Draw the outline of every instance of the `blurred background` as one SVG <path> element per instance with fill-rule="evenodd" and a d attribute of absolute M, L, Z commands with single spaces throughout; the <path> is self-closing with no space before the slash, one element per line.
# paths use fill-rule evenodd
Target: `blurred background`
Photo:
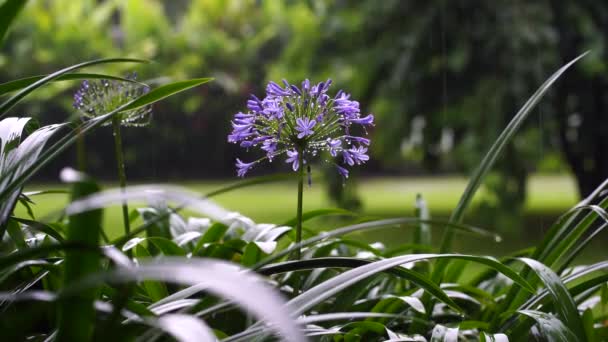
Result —
<path fill-rule="evenodd" d="M 506 248 L 480 244 L 474 247 L 481 250 L 512 249 L 532 243 L 560 215 L 600 184 L 608 174 L 608 121 L 604 118 L 608 105 L 608 2 L 592 0 L 487 1 L 447 0 L 410 1 L 390 0 L 304 0 L 300 1 L 148 0 L 29 1 L 0 52 L 0 82 L 54 71 L 79 62 L 104 57 L 127 56 L 153 60 L 151 64 L 102 70 L 120 75 L 136 70 L 141 80 L 155 84 L 172 78 L 215 77 L 214 82 L 156 104 L 151 125 L 145 128 L 124 128 L 127 174 L 131 182 L 179 182 L 201 191 L 235 180 L 234 158 L 253 159 L 254 154 L 226 142 L 231 116 L 243 108 L 250 93 L 261 96 L 268 80 L 297 83 L 307 77 L 316 82 L 332 77 L 335 88 L 349 91 L 365 111 L 376 116 L 370 163 L 359 169 L 346 186 L 332 173 L 313 168 L 317 180 L 305 195 L 306 209 L 339 206 L 381 216 L 412 215 L 415 195 L 419 193 L 427 200 L 433 217 L 446 217 L 457 202 L 472 171 L 512 117 L 548 76 L 565 63 L 589 49 L 590 53 L 558 81 L 518 133 L 484 183 L 465 221 L 498 231 L 506 237 Z M 258 202 L 260 187 L 217 198 L 219 202 L 259 220 L 281 222 L 296 213 L 293 183 L 264 186 L 264 207 Z M 35 116 L 43 124 L 67 121 L 77 115 L 72 106 L 72 95 L 79 84 L 61 81 L 43 90 L 13 111 L 15 115 Z M 110 128 L 99 130 L 85 139 L 87 172 L 111 184 L 116 178 Z M 75 150 L 70 150 L 37 178 L 41 187 L 52 186 L 62 166 L 77 164 Z M 254 170 L 253 176 L 288 171 L 281 161 Z"/>

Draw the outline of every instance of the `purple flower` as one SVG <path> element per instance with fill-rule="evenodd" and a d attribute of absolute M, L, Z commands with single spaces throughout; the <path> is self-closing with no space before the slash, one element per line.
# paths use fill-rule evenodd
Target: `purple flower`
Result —
<path fill-rule="evenodd" d="M 299 133 L 297 136 L 297 138 L 301 139 L 305 137 L 313 134 L 312 128 L 315 126 L 316 122 L 315 120 L 311 120 L 307 118 L 300 118 L 296 119 L 296 129 Z"/>
<path fill-rule="evenodd" d="M 345 179 L 349 177 L 349 171 L 345 168 L 342 167 L 338 165 L 335 165 L 339 174 Z"/>
<path fill-rule="evenodd" d="M 284 110 L 281 105 L 279 101 L 275 99 L 271 99 L 265 98 L 262 103 L 264 108 L 262 112 L 264 114 L 268 117 L 273 117 L 277 119 L 281 119 L 282 118 L 284 114 Z"/>
<path fill-rule="evenodd" d="M 349 119 L 349 122 L 364 125 L 373 125 L 374 116 L 371 114 L 370 114 L 365 117 L 361 118 Z"/>
<path fill-rule="evenodd" d="M 310 81 L 307 79 L 305 79 L 302 83 L 302 90 L 307 93 L 309 92 L 310 88 Z"/>
<path fill-rule="evenodd" d="M 365 154 L 367 152 L 367 148 L 360 146 L 358 147 L 354 147 L 350 149 L 343 151 L 344 162 L 351 166 L 355 164 L 359 165 L 369 160 L 369 156 Z"/>
<path fill-rule="evenodd" d="M 321 82 L 311 88 L 310 93 L 313 96 L 317 96 L 325 93 L 329 88 L 333 80 L 329 79 L 327 81 L 323 82 Z"/>
<path fill-rule="evenodd" d="M 328 144 L 330 154 L 332 157 L 336 157 L 338 152 L 338 150 L 341 146 L 342 145 L 342 141 L 337 139 L 332 139 L 334 140 L 328 139 L 327 146 Z"/>
<path fill-rule="evenodd" d="M 348 119 L 356 119 L 360 112 L 359 106 L 359 102 L 350 100 L 350 95 L 344 92 L 340 92 L 334 100 L 334 110 Z"/>
<path fill-rule="evenodd" d="M 266 90 L 268 95 L 274 97 L 281 97 L 290 95 L 289 91 L 284 89 L 274 82 L 271 81 L 267 86 Z"/>
<path fill-rule="evenodd" d="M 250 98 L 247 102 L 247 108 L 253 112 L 256 113 L 260 113 L 264 110 L 263 109 L 262 101 L 258 98 L 255 95 L 251 94 Z"/>
<path fill-rule="evenodd" d="M 350 95 L 341 90 L 332 98 L 328 93 L 332 83 L 331 79 L 315 84 L 306 79 L 297 86 L 284 80 L 281 85 L 271 81 L 267 84 L 265 97 L 258 97 L 251 95 L 247 102 L 248 112 L 235 114 L 231 122 L 232 131 L 228 136 L 228 141 L 239 144 L 245 148 L 259 148 L 265 152 L 265 156 L 251 163 L 247 163 L 237 160 L 237 174 L 243 177 L 253 165 L 266 159 L 272 162 L 274 158 L 286 154 L 285 160 L 295 172 L 305 165 L 310 169 L 310 161 L 320 153 L 326 153 L 335 158 L 342 156 L 343 164 L 337 166 L 338 173 L 344 178 L 348 178 L 349 172 L 345 167 L 363 164 L 368 160 L 367 149 L 371 142 L 367 137 L 357 135 L 358 130 L 352 129 L 353 125 L 367 126 L 373 124 L 373 115 L 361 116 L 360 103 L 352 99 Z M 74 95 L 74 101 L 80 103 L 82 94 L 80 92 Z"/>
<path fill-rule="evenodd" d="M 369 146 L 371 142 L 370 139 L 364 138 L 365 137 L 349 136 L 345 136 L 345 138 L 347 141 L 356 142 L 364 145 Z"/>
<path fill-rule="evenodd" d="M 238 177 L 244 177 L 247 172 L 255 163 L 256 162 L 249 163 L 245 163 L 241 161 L 241 160 L 237 158 L 236 161 L 237 173 Z"/>
<path fill-rule="evenodd" d="M 287 163 L 292 163 L 292 168 L 295 172 L 296 171 L 299 169 L 299 161 L 298 152 L 294 150 L 295 151 L 287 151 L 288 158 L 284 161 Z"/>
<path fill-rule="evenodd" d="M 273 155 L 276 152 L 277 148 L 277 142 L 273 140 L 268 139 L 263 142 L 261 149 L 267 152 L 267 155 L 269 156 Z"/>
<path fill-rule="evenodd" d="M 301 91 L 297 88 L 298 87 L 294 85 L 290 85 L 290 87 L 293 91 L 295 94 L 296 92 L 296 94 L 301 96 L 302 95 Z"/>
<path fill-rule="evenodd" d="M 237 123 L 238 124 L 246 124 L 253 125 L 255 122 L 255 115 L 251 114 L 245 114 L 241 112 L 235 114 L 233 122 Z"/>
<path fill-rule="evenodd" d="M 126 75 L 126 79 L 131 81 L 109 80 L 102 79 L 90 81 L 86 80 L 82 81 L 80 88 L 75 92 L 74 97 L 73 107 L 79 111 L 85 118 L 92 119 L 111 112 L 145 94 L 149 91 L 149 87 L 141 82 L 131 82 L 136 80 L 136 73 Z M 146 126 L 150 121 L 152 109 L 150 105 L 122 112 L 116 114 L 122 126 Z"/>

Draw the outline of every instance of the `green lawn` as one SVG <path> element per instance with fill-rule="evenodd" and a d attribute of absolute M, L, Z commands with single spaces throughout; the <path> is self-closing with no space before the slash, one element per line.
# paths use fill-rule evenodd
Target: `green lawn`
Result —
<path fill-rule="evenodd" d="M 444 217 L 448 215 L 457 202 L 466 185 L 466 179 L 461 177 L 422 177 L 420 178 L 378 178 L 362 179 L 358 185 L 358 190 L 363 202 L 363 212 L 370 215 L 387 216 L 396 216 L 411 215 L 416 194 L 423 194 L 434 216 Z M 223 194 L 213 198 L 217 203 L 232 211 L 237 211 L 259 222 L 268 222 L 279 223 L 294 217 L 296 204 L 295 184 L 285 183 L 274 183 L 252 186 Z M 526 206 L 528 213 L 558 213 L 568 209 L 577 202 L 575 184 L 569 176 L 533 176 L 529 184 L 530 193 Z M 35 197 L 35 212 L 39 218 L 49 213 L 62 208 L 67 202 L 67 196 L 60 194 L 49 194 Z M 304 200 L 304 211 L 331 206 L 322 183 L 317 183 L 305 189 Z M 225 182 L 190 182 L 179 184 L 202 194 L 234 182 L 233 180 Z M 119 209 L 115 207 L 106 211 L 106 224 L 111 235 L 115 235 L 122 229 L 120 224 Z M 61 188 L 61 185 L 28 186 L 27 191 L 42 189 Z M 26 212 L 18 207 L 18 213 L 22 215 Z M 108 183 L 106 187 L 114 186 Z"/>
<path fill-rule="evenodd" d="M 447 217 L 457 202 L 466 185 L 466 179 L 461 177 L 446 177 L 388 178 L 378 178 L 362 179 L 358 185 L 358 190 L 364 205 L 363 214 L 385 217 L 392 216 L 413 216 L 413 206 L 416 194 L 421 193 L 428 202 L 433 217 Z M 508 237 L 500 244 L 484 239 L 472 236 L 457 236 L 454 247 L 459 251 L 498 255 L 534 244 L 542 235 L 543 230 L 556 216 L 572 207 L 577 201 L 576 189 L 573 179 L 568 176 L 535 176 L 530 178 L 529 195 L 526 205 L 526 214 L 533 218 L 532 225 L 519 229 L 520 235 Z M 281 223 L 295 216 L 296 199 L 295 185 L 286 182 L 252 186 L 223 194 L 213 198 L 217 203 L 229 210 L 239 212 L 252 218 L 257 222 Z M 358 235 L 354 234 L 353 238 L 371 241 L 380 241 L 390 246 L 407 241 L 412 234 L 406 228 L 389 228 Z M 48 194 L 34 197 L 36 218 L 43 218 L 48 214 L 61 209 L 67 202 L 67 196 L 60 194 Z M 315 183 L 312 187 L 305 189 L 304 211 L 332 206 L 325 193 L 325 187 L 320 183 Z M 110 238 L 119 236 L 123 229 L 119 206 L 106 209 L 104 226 Z M 232 180 L 223 182 L 188 182 L 181 185 L 202 194 L 235 182 Z M 594 260 L 606 254 L 601 247 L 602 239 L 596 239 L 585 255 L 585 260 Z M 331 220 L 313 222 L 309 225 L 314 228 L 328 229 L 345 224 L 341 221 Z M 61 188 L 61 185 L 52 185 L 29 186 L 28 191 L 39 189 Z M 17 210 L 19 215 L 25 215 L 25 209 L 19 206 Z M 438 242 L 440 231 L 436 231 L 435 238 Z M 137 221 L 134 226 L 140 225 Z"/>

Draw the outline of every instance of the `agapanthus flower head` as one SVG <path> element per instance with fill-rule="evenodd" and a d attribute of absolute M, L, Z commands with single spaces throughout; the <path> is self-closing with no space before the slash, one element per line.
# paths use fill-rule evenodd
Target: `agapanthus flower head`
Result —
<path fill-rule="evenodd" d="M 130 81 L 98 79 L 100 80 L 84 80 L 80 87 L 74 95 L 73 107 L 77 109 L 85 118 L 92 119 L 108 113 L 150 91 L 149 86 L 136 81 L 136 73 L 131 73 L 126 78 Z M 133 110 L 120 112 L 114 115 L 120 116 L 121 125 L 128 126 L 145 126 L 150 122 L 151 114 L 151 106 L 145 106 Z"/>
<path fill-rule="evenodd" d="M 327 93 L 333 81 L 329 80 L 313 85 L 308 79 L 303 81 L 300 87 L 283 80 L 283 85 L 270 81 L 266 88 L 266 95 L 262 100 L 253 94 L 247 102 L 248 111 L 235 114 L 232 121 L 232 131 L 228 136 L 228 141 L 246 148 L 259 147 L 267 156 L 251 162 L 244 162 L 237 158 L 236 164 L 238 177 L 242 177 L 257 164 L 265 160 L 273 161 L 277 157 L 285 155 L 285 162 L 290 164 L 294 172 L 309 164 L 313 158 L 325 151 L 335 160 L 336 171 L 346 179 L 349 173 L 346 167 L 363 164 L 370 159 L 367 153 L 371 140 L 357 134 L 367 134 L 366 127 L 373 126 L 373 114 L 361 115 L 359 102 L 351 99 L 350 95 L 341 90 L 333 97 Z"/>

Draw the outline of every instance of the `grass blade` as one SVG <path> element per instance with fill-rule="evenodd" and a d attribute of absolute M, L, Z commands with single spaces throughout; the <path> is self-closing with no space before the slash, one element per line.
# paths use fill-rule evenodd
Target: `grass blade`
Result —
<path fill-rule="evenodd" d="M 301 333 L 299 328 L 285 307 L 282 298 L 274 291 L 265 285 L 264 280 L 254 273 L 243 270 L 238 265 L 224 261 L 198 258 L 187 259 L 167 257 L 160 261 L 142 262 L 138 268 L 121 269 L 92 276 L 88 280 L 67 288 L 63 295 L 68 297 L 80 292 L 84 289 L 105 282 L 119 283 L 148 280 L 171 282 L 186 285 L 199 285 L 209 292 L 237 303 L 267 323 L 287 341 L 304 342 L 305 338 Z M 243 291 L 244 287 L 248 291 Z"/>
<path fill-rule="evenodd" d="M 165 98 L 188 89 L 207 83 L 213 80 L 213 78 L 198 78 L 184 81 L 180 81 L 164 85 L 153 89 L 126 105 L 121 111 L 127 111 L 132 110 L 149 105 L 150 104 L 161 100 Z"/>
<path fill-rule="evenodd" d="M 154 325 L 167 332 L 179 341 L 184 342 L 217 341 L 217 339 L 211 328 L 199 319 L 190 315 L 180 314 L 167 314 L 169 315 L 164 315 L 155 320 Z"/>
<path fill-rule="evenodd" d="M 74 80 L 99 79 L 115 80 L 125 82 L 137 83 L 143 85 L 143 83 L 131 79 L 109 75 L 92 73 L 68 73 L 60 76 L 50 81 L 51 82 Z M 22 89 L 48 76 L 49 75 L 39 75 L 37 76 L 32 76 L 7 82 L 0 84 L 0 96 L 15 91 Z"/>
<path fill-rule="evenodd" d="M 59 70 L 40 79 L 26 87 L 0 105 L 0 118 L 4 117 L 10 109 L 30 93 L 49 82 L 58 78 L 59 77 L 72 71 L 87 67 L 96 65 L 112 63 L 147 63 L 148 61 L 140 59 L 128 58 L 109 58 L 105 59 L 99 59 L 78 64 Z"/>
<path fill-rule="evenodd" d="M 232 191 L 246 187 L 262 184 L 287 180 L 294 180 L 298 178 L 292 173 L 285 173 L 283 174 L 277 174 L 257 177 L 249 179 L 242 180 L 226 186 L 220 188 L 212 191 L 205 194 L 205 197 L 213 197 Z"/>
<path fill-rule="evenodd" d="M 302 214 L 302 222 L 318 217 L 331 215 L 334 216 L 355 216 L 359 215 L 351 211 L 339 208 L 325 208 L 323 209 L 319 209 L 306 212 Z M 292 227 L 296 225 L 297 219 L 295 217 L 281 224 L 281 226 L 288 226 Z"/>
<path fill-rule="evenodd" d="M 201 84 L 208 82 L 209 79 L 198 79 L 193 82 L 177 82 L 178 84 L 172 87 L 172 84 L 161 87 L 163 89 L 156 92 L 153 90 L 146 94 L 106 114 L 85 123 L 62 138 L 45 151 L 36 162 L 36 163 L 26 169 L 4 189 L 0 193 L 0 201 L 4 200 L 8 193 L 22 186 L 30 178 L 43 167 L 45 166 L 59 154 L 65 150 L 75 142 L 80 135 L 85 134 L 107 122 L 116 114 L 127 109 L 132 103 L 137 102 L 139 106 L 143 106 L 148 105 L 174 94 L 181 92 Z M 5 177 L 2 175 L 0 182 L 4 181 Z M 32 86 L 42 81 L 41 80 L 31 85 Z M 145 101 L 139 100 L 145 97 Z M 30 87 L 23 89 L 24 92 Z M 125 60 L 132 61 L 130 58 Z M 132 60 L 136 62 L 141 60 Z M 101 60 L 106 62 L 109 60 Z"/>
<path fill-rule="evenodd" d="M 7 0 L 0 7 L 0 45 L 2 44 L 5 36 L 10 26 L 15 19 L 21 11 L 27 2 L 27 0 Z"/>
<path fill-rule="evenodd" d="M 289 301 L 287 305 L 291 312 L 297 315 L 302 314 L 311 308 L 336 294 L 346 288 L 366 278 L 399 265 L 412 262 L 430 259 L 439 259 L 443 258 L 467 260 L 483 264 L 496 269 L 500 272 L 531 292 L 533 292 L 533 288 L 520 276 L 510 268 L 501 263 L 494 258 L 469 255 L 451 254 L 417 254 L 415 255 L 406 255 L 378 261 L 350 270 L 332 278 L 312 288 Z"/>
<path fill-rule="evenodd" d="M 0 193 L 4 194 L 4 199 L 0 204 L 0 240 L 4 235 L 7 221 L 19 199 L 21 188 L 9 191 L 11 179 L 20 176 L 24 169 L 34 164 L 37 157 L 41 152 L 46 142 L 60 127 L 60 125 L 52 125 L 43 127 L 35 131 L 27 137 L 24 141 L 19 141 L 25 129 L 25 125 L 29 122 L 29 118 L 8 118 L 0 122 L 0 138 L 1 142 L 0 157 Z"/>
<path fill-rule="evenodd" d="M 551 315 L 546 313 L 532 310 L 520 310 L 518 313 L 532 318 L 537 322 L 540 330 L 549 341 L 578 341 L 577 337 L 563 322 Z"/>
<path fill-rule="evenodd" d="M 370 264 L 373 261 L 351 258 L 327 257 L 329 258 L 320 258 L 292 261 L 265 266 L 258 270 L 258 273 L 265 275 L 271 275 L 281 273 L 322 268 L 355 268 Z M 441 288 L 424 276 L 418 273 L 402 267 L 397 267 L 384 270 L 384 271 L 398 277 L 409 280 L 416 284 L 455 310 L 461 311 L 457 304 L 451 299 L 445 293 Z"/>
<path fill-rule="evenodd" d="M 417 225 L 421 223 L 443 227 L 450 226 L 461 232 L 476 234 L 493 238 L 498 241 L 501 238 L 497 235 L 475 227 L 463 224 L 453 223 L 441 220 L 421 220 L 417 218 L 406 217 L 402 218 L 397 218 L 372 221 L 350 225 L 335 229 L 329 232 L 323 232 L 313 237 L 303 241 L 299 244 L 295 244 L 286 249 L 272 255 L 251 268 L 255 269 L 278 260 L 291 253 L 296 249 L 301 247 L 305 247 L 324 240 L 358 231 L 378 229 L 384 228 L 397 225 Z"/>
<path fill-rule="evenodd" d="M 576 306 L 572 297 L 564 284 L 557 274 L 554 273 L 550 268 L 539 262 L 533 259 L 527 258 L 519 258 L 519 260 L 523 262 L 528 266 L 533 269 L 549 292 L 553 298 L 555 306 L 563 322 L 574 334 L 577 338 L 578 341 L 586 341 L 583 325 Z"/>
<path fill-rule="evenodd" d="M 473 197 L 483 180 L 488 171 L 489 171 L 504 148 L 514 135 L 535 106 L 559 77 L 576 62 L 589 52 L 585 52 L 563 66 L 547 79 L 527 101 L 502 132 L 488 151 L 471 177 L 464 192 L 450 218 L 450 222 L 461 222 L 465 212 Z M 450 249 L 453 237 L 453 231 L 448 228 L 444 233 L 443 239 L 440 248 L 440 252 L 444 253 Z"/>
<path fill-rule="evenodd" d="M 93 287 L 79 292 L 77 296 L 66 300 L 61 299 L 58 308 L 58 330 L 57 341 L 87 341 L 92 339 L 95 321 L 95 310 L 93 304 L 98 290 Z M 102 214 L 101 210 L 95 210 L 84 213 L 75 214 L 70 216 L 68 225 L 67 240 L 71 242 L 79 243 L 93 247 L 97 247 L 99 242 L 101 228 Z M 87 276 L 98 272 L 100 268 L 100 254 L 95 252 L 73 251 L 66 251 L 63 282 L 64 286 L 75 283 Z M 99 191 L 99 185 L 83 177 L 74 181 L 71 198 L 74 200 Z"/>

